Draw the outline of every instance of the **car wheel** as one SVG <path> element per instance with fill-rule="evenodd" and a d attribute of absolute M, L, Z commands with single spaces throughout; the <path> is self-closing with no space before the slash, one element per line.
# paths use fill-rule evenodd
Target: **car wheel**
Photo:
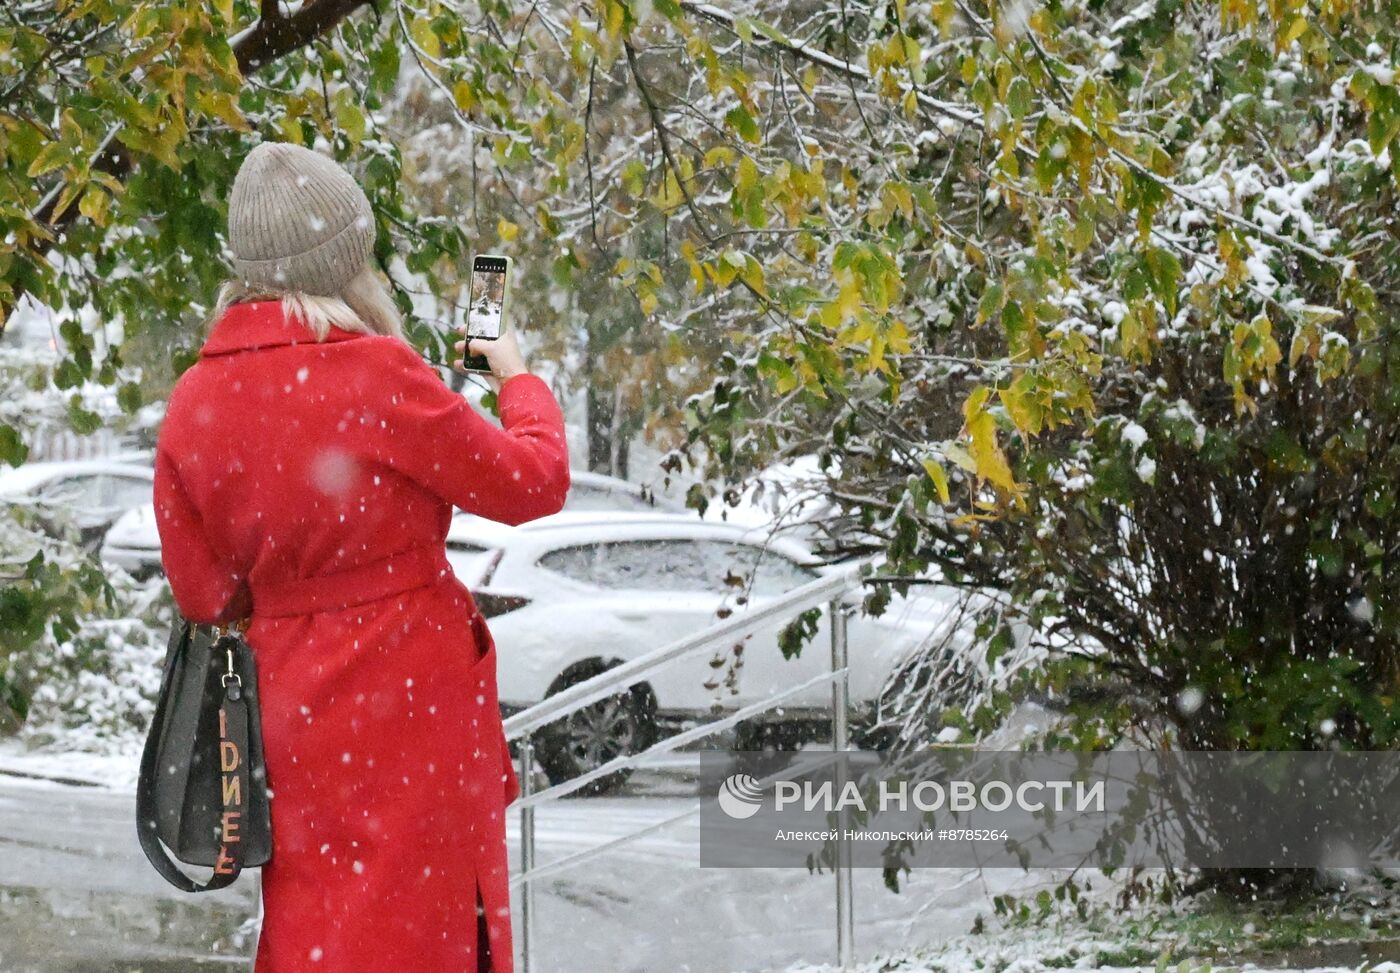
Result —
<path fill-rule="evenodd" d="M 745 722 L 736 727 L 734 750 L 745 751 L 793 752 L 799 750 L 804 743 L 814 739 L 814 734 L 807 728 L 795 723 L 771 722 Z"/>
<path fill-rule="evenodd" d="M 851 742 L 855 747 L 866 750 L 884 750 L 893 749 L 899 740 L 899 732 L 896 727 L 876 724 L 872 722 L 857 722 L 852 725 L 850 731 Z"/>
<path fill-rule="evenodd" d="M 656 738 L 655 708 L 649 690 L 640 686 L 589 705 L 536 732 L 534 739 L 537 760 L 552 785 L 571 780 L 596 768 L 619 756 L 639 753 L 649 748 Z M 631 775 L 631 770 L 623 770 L 595 779 L 574 794 L 595 795 L 616 791 Z M 586 667 L 557 679 L 547 695 L 553 695 L 606 669 L 600 665 Z"/>

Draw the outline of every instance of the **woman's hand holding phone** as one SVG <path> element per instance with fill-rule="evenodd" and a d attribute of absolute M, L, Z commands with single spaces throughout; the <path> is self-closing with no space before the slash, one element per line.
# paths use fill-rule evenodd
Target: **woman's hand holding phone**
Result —
<path fill-rule="evenodd" d="M 478 338 L 458 341 L 453 346 L 459 356 L 472 355 L 485 357 L 492 370 L 486 377 L 493 390 L 498 392 L 503 382 L 516 375 L 528 372 L 528 368 L 521 353 L 513 331 L 507 331 L 495 339 Z M 451 363 L 454 369 L 465 374 L 483 374 L 464 367 L 464 357 L 460 357 Z M 457 330 L 465 337 L 466 325 Z"/>

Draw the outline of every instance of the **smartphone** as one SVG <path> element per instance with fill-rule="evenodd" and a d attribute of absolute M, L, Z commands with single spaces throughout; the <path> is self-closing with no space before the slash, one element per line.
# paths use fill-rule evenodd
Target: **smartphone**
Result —
<path fill-rule="evenodd" d="M 496 340 L 504 332 L 506 307 L 509 299 L 511 257 L 487 254 L 474 256 L 470 281 L 466 336 L 467 340 L 475 339 Z M 464 355 L 463 367 L 469 371 L 490 372 L 490 366 L 485 356 Z"/>

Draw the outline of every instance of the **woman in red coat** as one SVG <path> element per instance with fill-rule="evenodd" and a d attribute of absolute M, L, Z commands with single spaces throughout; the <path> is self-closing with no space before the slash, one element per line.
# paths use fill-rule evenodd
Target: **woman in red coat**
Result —
<path fill-rule="evenodd" d="M 246 637 L 257 658 L 273 826 L 273 857 L 263 870 L 264 921 L 255 962 L 256 973 L 339 973 L 511 971 L 505 808 L 519 792 L 497 709 L 494 645 L 484 619 L 445 561 L 445 540 L 453 507 L 513 525 L 559 511 L 570 478 L 560 409 L 546 383 L 527 372 L 512 339 L 470 344 L 491 361 L 503 429 L 482 418 L 401 339 L 396 311 L 368 264 L 374 226 L 368 202 L 351 177 L 327 158 L 300 147 L 263 143 L 244 160 L 229 204 L 229 242 L 238 276 L 224 291 L 198 362 L 182 376 L 171 395 L 157 450 L 155 496 L 165 569 L 180 610 L 193 622 L 219 624 L 249 619 Z"/>

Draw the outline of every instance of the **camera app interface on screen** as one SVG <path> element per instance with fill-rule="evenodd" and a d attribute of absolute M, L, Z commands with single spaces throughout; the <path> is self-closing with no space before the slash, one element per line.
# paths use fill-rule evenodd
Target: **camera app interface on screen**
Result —
<path fill-rule="evenodd" d="M 473 270 L 471 284 L 468 333 L 473 337 L 496 338 L 500 336 L 505 292 L 506 270 L 504 261 L 478 261 Z"/>

